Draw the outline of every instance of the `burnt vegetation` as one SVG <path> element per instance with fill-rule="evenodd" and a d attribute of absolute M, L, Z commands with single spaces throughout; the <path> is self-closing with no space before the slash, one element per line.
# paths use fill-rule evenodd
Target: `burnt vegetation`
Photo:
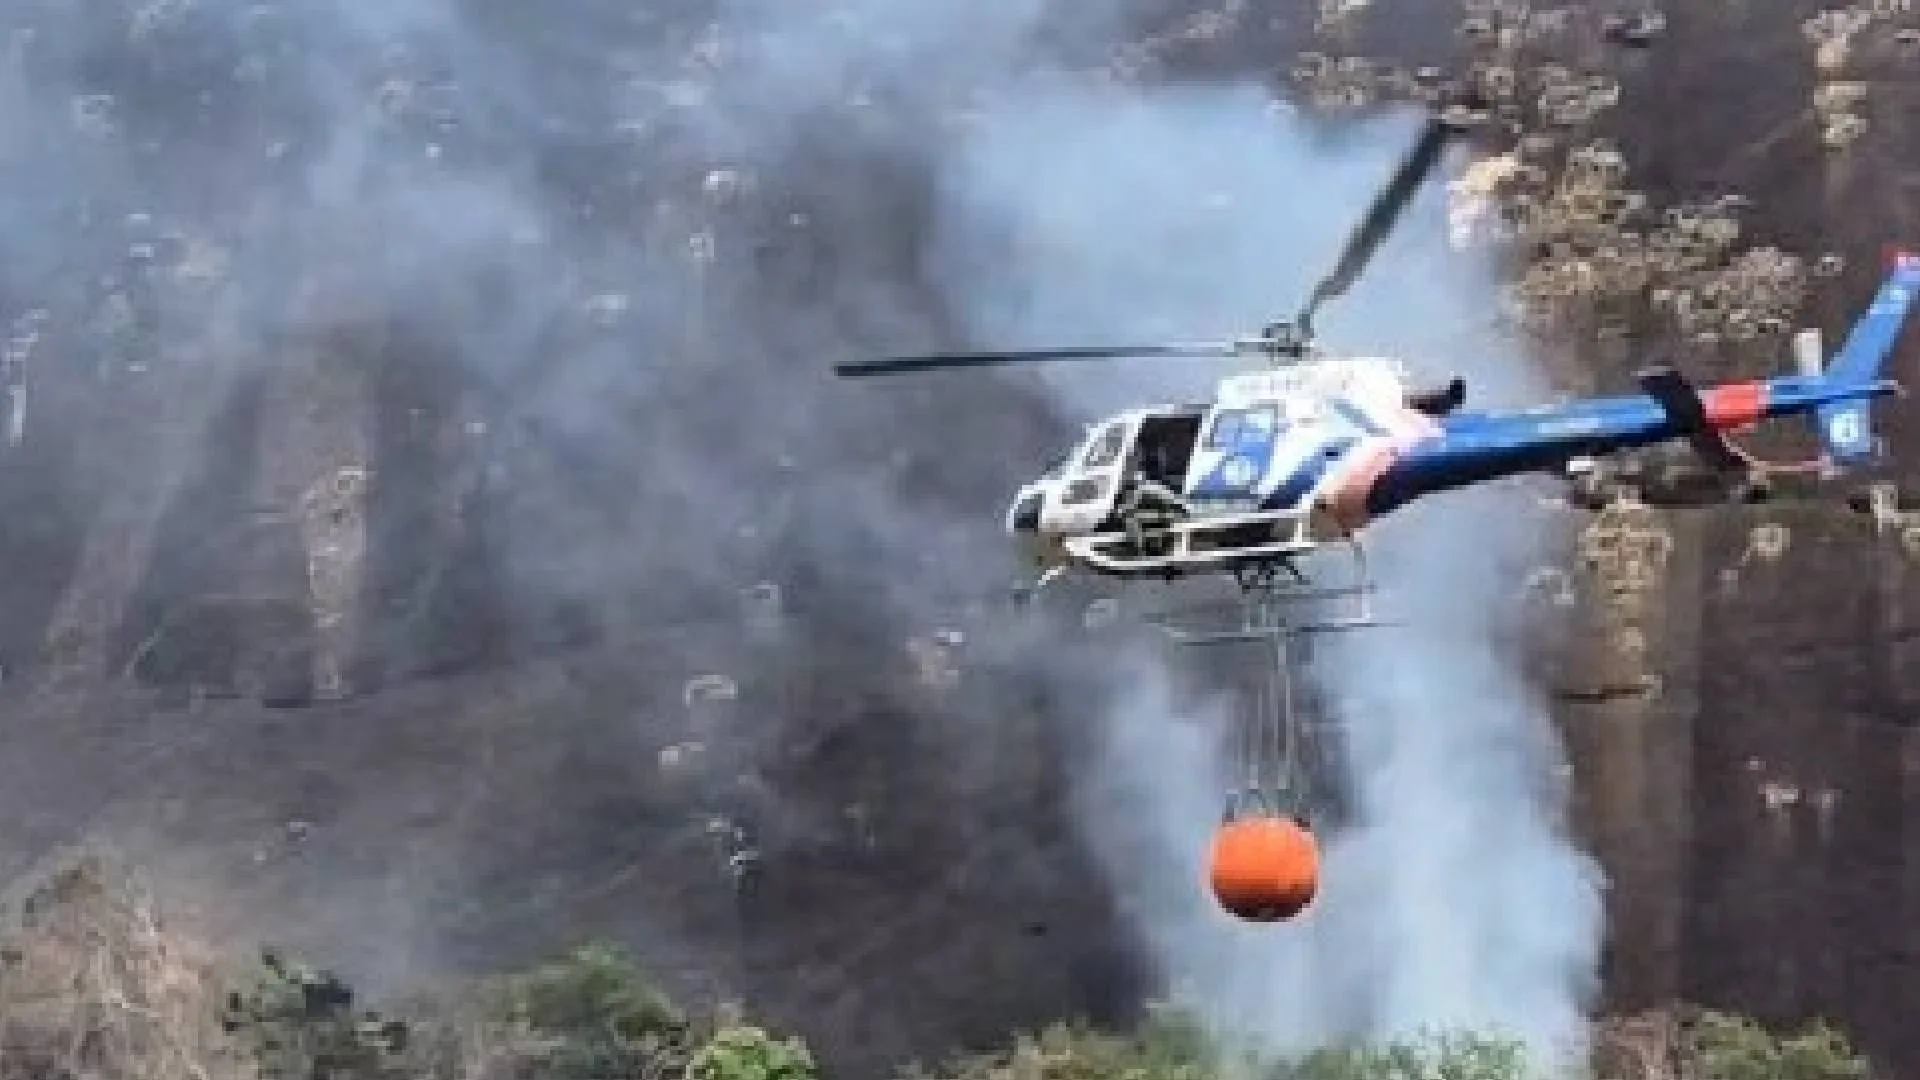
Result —
<path fill-rule="evenodd" d="M 1013 574 L 995 531 L 1004 495 L 1066 430 L 1036 385 L 1016 377 L 887 393 L 885 409 L 852 407 L 803 374 L 849 352 L 959 343 L 963 321 L 922 271 L 934 181 L 920 151 L 964 125 L 974 85 L 940 57 L 834 71 L 838 95 L 772 123 L 785 137 L 734 147 L 695 105 L 741 77 L 724 20 L 698 3 L 650 8 L 644 20 L 587 0 L 530 6 L 471 1 L 457 42 L 324 21 L 279 4 L 13 4 L 0 14 L 3 172 L 0 391 L 0 868 L 33 890 L 0 957 L 0 1073 L 23 1077 L 612 1077 L 779 1080 L 888 1073 L 917 1058 L 967 1078 L 1208 1077 L 1238 1066 L 1146 1002 L 1153 983 L 1069 818 L 1067 788 L 1098 673 L 1076 628 L 1061 629 L 1059 671 L 1035 675 L 998 600 Z M 1464 109 L 1475 149 L 1445 199 L 1458 242 L 1491 247 L 1512 272 L 1501 320 L 1575 393 L 1615 387 L 1651 352 L 1709 379 L 1777 371 L 1794 327 L 1839 331 L 1875 282 L 1882 244 L 1916 240 L 1920 28 L 1903 6 L 1327 2 L 1131 10 L 1128 32 L 1090 48 L 1064 13 L 1008 51 L 1124 86 L 1235 76 L 1260 80 L 1331 128 L 1405 102 Z M 1568 710 L 1643 707 L 1645 685 L 1687 686 L 1686 806 L 1615 806 L 1597 779 L 1580 808 L 1617 877 L 1609 992 L 1631 1019 L 1603 1023 L 1595 1066 L 1604 1077 L 1848 1077 L 1865 1066 L 1831 1034 L 1774 1038 L 1748 1022 L 1663 1007 L 1697 999 L 1785 1025 L 1838 1016 L 1878 1060 L 1913 1068 L 1912 882 L 1901 556 L 1847 515 L 1805 510 L 1793 535 L 1836 538 L 1782 584 L 1716 601 L 1713 582 L 1666 598 L 1694 630 L 1641 630 L 1639 659 L 1565 658 Z M 1511 1048 L 1465 1039 L 1434 1047 L 1338 1048 L 1276 1076 L 1517 1075 Z M 287 941 L 395 999 L 392 1017 L 370 1015 L 338 979 L 234 956 L 253 940 Z M 1754 519 L 1729 509 L 1679 537 L 1699 564 L 1749 566 Z M 150 872 L 192 896 L 229 950 L 162 924 L 137 882 Z M 144 854 L 137 875 L 89 859 L 39 871 L 47 854 L 100 837 Z M 510 175 L 515 201 L 441 212 L 459 177 Z M 1692 830 L 1662 870 L 1636 829 Z M 1747 685 L 1766 654 L 1793 658 L 1795 685 Z M 1769 817 L 1733 811 L 1762 771 Z M 1616 589 L 1565 586 L 1610 619 Z M 1682 658 L 1642 680 L 1648 638 Z M 1881 421 L 1898 457 L 1912 424 L 1893 407 Z M 1837 842 L 1820 800 L 1845 788 Z M 487 70 L 539 92 L 492 95 Z M 424 972 L 456 984 L 410 1002 Z M 1785 820 L 1791 854 L 1762 857 Z M 1573 731 L 1577 762 L 1606 736 Z"/>

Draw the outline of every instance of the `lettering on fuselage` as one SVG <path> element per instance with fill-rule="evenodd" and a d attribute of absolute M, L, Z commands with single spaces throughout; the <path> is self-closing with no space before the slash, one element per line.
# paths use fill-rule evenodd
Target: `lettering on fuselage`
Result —
<path fill-rule="evenodd" d="M 1538 435 L 1547 438 L 1555 438 L 1593 434 L 1602 430 L 1605 426 L 1600 418 L 1591 416 L 1584 416 L 1558 420 L 1542 421 L 1537 423 L 1535 429 Z"/>

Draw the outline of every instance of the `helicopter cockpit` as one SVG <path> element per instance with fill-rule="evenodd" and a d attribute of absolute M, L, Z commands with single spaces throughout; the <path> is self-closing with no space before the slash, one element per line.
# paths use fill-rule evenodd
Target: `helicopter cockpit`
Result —
<path fill-rule="evenodd" d="M 1273 438 L 1291 426 L 1291 409 L 1288 402 L 1268 401 L 1218 409 L 1206 437 L 1205 448 L 1211 450 L 1229 450 L 1245 442 Z"/>
<path fill-rule="evenodd" d="M 1129 410 L 1092 425 L 1074 450 L 1051 466 L 1043 476 L 1022 490 L 1007 514 L 1010 531 L 1062 534 L 1090 531 L 1111 526 L 1120 507 L 1138 495 L 1143 488 L 1163 501 L 1178 500 L 1201 428 L 1211 407 L 1202 403 Z"/>

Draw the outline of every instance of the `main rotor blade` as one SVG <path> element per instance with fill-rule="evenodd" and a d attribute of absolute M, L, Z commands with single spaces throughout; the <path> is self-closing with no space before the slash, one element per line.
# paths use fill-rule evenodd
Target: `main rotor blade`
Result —
<path fill-rule="evenodd" d="M 1296 321 L 1303 326 L 1310 325 L 1313 317 L 1324 303 L 1341 295 L 1355 282 L 1381 244 L 1391 232 L 1414 195 L 1438 163 L 1447 140 L 1458 130 L 1437 116 L 1429 120 L 1391 178 L 1355 229 L 1332 272 L 1318 283 Z"/>
<path fill-rule="evenodd" d="M 1235 343 L 1204 343 L 1131 346 L 1094 346 L 1023 350 L 945 353 L 837 362 L 832 367 L 836 374 L 849 377 L 899 373 L 913 371 L 1003 366 L 1025 364 L 1101 360 L 1137 357 L 1227 358 L 1242 354 L 1247 349 Z"/>

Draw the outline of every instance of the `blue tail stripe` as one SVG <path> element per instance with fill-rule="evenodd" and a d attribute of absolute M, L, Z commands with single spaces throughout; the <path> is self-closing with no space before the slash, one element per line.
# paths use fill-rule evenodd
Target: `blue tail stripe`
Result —
<path fill-rule="evenodd" d="M 1891 355 L 1910 312 L 1915 290 L 1920 288 L 1920 258 L 1902 255 L 1865 314 L 1856 322 L 1824 372 L 1828 379 L 1845 384 L 1864 384 L 1876 378 Z"/>
<path fill-rule="evenodd" d="M 1872 427 L 1872 398 L 1911 311 L 1915 290 L 1920 287 L 1920 256 L 1896 255 L 1894 267 L 1865 314 L 1857 321 L 1821 377 L 1830 391 L 1839 390 L 1847 396 L 1818 405 L 1813 411 L 1813 421 L 1828 457 L 1838 464 L 1856 464 L 1877 456 L 1879 444 Z"/>
<path fill-rule="evenodd" d="M 1368 511 L 1377 516 L 1424 495 L 1517 473 L 1558 468 L 1574 457 L 1602 455 L 1675 437 L 1671 423 L 1656 401 L 1643 395 L 1589 399 L 1514 413 L 1457 413 L 1442 420 L 1442 433 L 1412 446 L 1377 482 L 1368 499 Z M 1820 376 L 1782 376 L 1767 381 L 1766 416 L 1812 413 L 1829 456 L 1839 464 L 1855 463 L 1874 456 L 1879 448 L 1870 423 L 1872 399 L 1898 389 L 1884 374 L 1920 289 L 1920 255 L 1901 255 L 1868 309 L 1857 319 L 1840 349 Z"/>

